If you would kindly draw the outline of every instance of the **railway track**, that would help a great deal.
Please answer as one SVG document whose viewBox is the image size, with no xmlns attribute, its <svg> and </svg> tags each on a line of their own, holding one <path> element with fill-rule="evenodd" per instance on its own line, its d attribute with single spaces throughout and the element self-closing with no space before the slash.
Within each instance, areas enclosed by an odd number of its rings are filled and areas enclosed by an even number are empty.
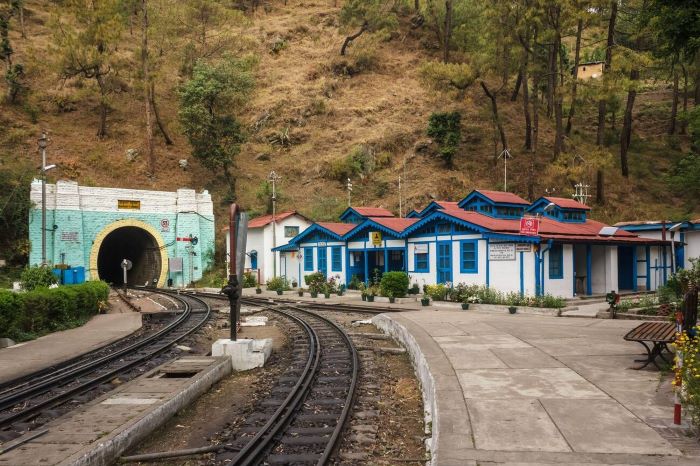
<svg viewBox="0 0 700 466">
<path fill-rule="evenodd" d="M 67 410 L 65 406 L 68 401 L 84 402 L 114 388 L 110 382 L 116 378 L 129 379 L 142 373 L 144 365 L 152 367 L 175 355 L 166 354 L 174 345 L 198 330 L 211 317 L 211 308 L 206 302 L 196 296 L 182 295 L 159 290 L 155 292 L 169 295 L 180 303 L 182 311 L 169 323 L 159 330 L 127 344 L 110 349 L 100 349 L 53 368 L 49 371 L 45 370 L 12 383 L 6 383 L 0 390 L 0 441 L 11 440 L 61 414 Z"/>
<path fill-rule="evenodd" d="M 279 377 L 268 398 L 260 403 L 256 413 L 248 417 L 238 429 L 236 434 L 225 441 L 224 450 L 216 455 L 217 462 L 243 466 L 262 464 L 327 464 L 337 445 L 350 413 L 354 400 L 359 368 L 358 354 L 352 341 L 342 329 L 334 322 L 299 306 L 280 304 L 275 307 L 256 304 L 265 310 L 277 313 L 294 324 L 291 334 L 293 361 L 284 373 Z"/>
</svg>

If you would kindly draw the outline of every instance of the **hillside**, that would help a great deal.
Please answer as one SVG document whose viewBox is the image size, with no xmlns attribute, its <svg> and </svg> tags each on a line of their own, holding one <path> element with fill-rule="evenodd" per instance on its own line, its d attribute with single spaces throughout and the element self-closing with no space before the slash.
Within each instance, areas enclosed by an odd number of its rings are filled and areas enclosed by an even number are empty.
<svg viewBox="0 0 700 466">
<path fill-rule="evenodd" d="M 237 199 L 244 207 L 260 213 L 265 203 L 255 194 L 271 169 L 281 175 L 282 208 L 294 208 L 316 218 L 332 218 L 347 203 L 340 162 L 359 145 L 375 166 L 362 178 L 353 179 L 353 204 L 378 205 L 399 211 L 398 176 L 403 177 L 404 212 L 424 205 L 432 198 L 457 200 L 473 188 L 502 189 L 503 165 L 494 163 L 494 153 L 499 152 L 489 102 L 479 86 L 473 85 L 462 97 L 428 88 L 420 79 L 419 67 L 427 60 L 440 58 L 429 29 L 410 27 L 411 12 L 400 15 L 399 29 L 388 37 L 366 34 L 352 44 L 348 57 L 340 57 L 339 50 L 345 36 L 338 27 L 339 6 L 329 2 L 291 0 L 266 4 L 254 12 L 248 12 L 245 25 L 231 26 L 234 39 L 229 50 L 237 54 L 254 53 L 258 58 L 255 90 L 249 103 L 239 116 L 249 134 L 236 159 Z M 119 91 L 111 95 L 107 138 L 97 139 L 98 99 L 89 80 L 60 80 L 52 59 L 52 19 L 56 13 L 54 1 L 28 0 L 24 12 L 26 39 L 14 28 L 10 32 L 15 61 L 25 64 L 27 92 L 18 104 L 3 103 L 0 107 L 0 170 L 33 171 L 39 162 L 35 141 L 43 128 L 50 134 L 49 161 L 60 166 L 49 178 L 72 179 L 86 185 L 170 190 L 185 186 L 211 191 L 217 204 L 227 191 L 222 180 L 203 167 L 191 155 L 191 149 L 178 124 L 178 88 L 186 78 L 180 73 L 182 48 L 160 44 L 162 58 L 155 85 L 159 113 L 175 143 L 168 147 L 156 132 L 157 171 L 154 177 L 147 177 L 145 156 L 130 162 L 126 156 L 128 149 L 144 150 L 143 92 L 138 79 L 138 30 L 124 31 L 117 52 L 128 64 L 119 75 Z M 630 178 L 622 178 L 617 167 L 617 148 L 613 145 L 606 175 L 607 204 L 593 207 L 593 217 L 609 222 L 642 218 L 700 216 L 699 203 L 672 195 L 662 177 L 689 146 L 687 136 L 667 137 L 666 130 L 672 95 L 666 82 L 647 82 L 637 97 L 633 140 L 630 151 Z M 567 150 L 555 165 L 551 164 L 553 124 L 544 114 L 540 118 L 540 142 L 536 173 L 536 196 L 553 191 L 559 196 L 570 196 L 575 183 L 595 184 L 595 167 L 587 161 L 594 148 L 597 109 L 593 102 L 583 102 L 575 119 L 573 135 L 567 142 Z M 510 101 L 515 76 L 498 94 L 499 108 L 514 156 L 509 162 L 508 189 L 525 196 L 530 162 L 523 148 L 522 100 Z M 462 136 L 452 170 L 445 168 L 425 132 L 431 112 L 458 111 L 462 114 Z M 177 163 L 186 158 L 189 166 L 183 170 Z M 493 78 L 493 88 L 499 88 L 499 78 Z M 225 219 L 219 214 L 218 222 L 223 226 Z M 223 214 L 223 201 L 217 209 Z"/>
</svg>

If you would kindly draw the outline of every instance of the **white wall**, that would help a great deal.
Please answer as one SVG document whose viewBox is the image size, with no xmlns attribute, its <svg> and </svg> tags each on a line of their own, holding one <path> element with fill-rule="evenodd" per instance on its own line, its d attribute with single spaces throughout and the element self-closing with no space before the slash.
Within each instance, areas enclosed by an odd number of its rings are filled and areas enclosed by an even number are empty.
<svg viewBox="0 0 700 466">
<path fill-rule="evenodd" d="M 563 244 L 563 278 L 559 279 L 550 279 L 549 274 L 549 270 L 550 250 L 545 251 L 544 270 L 544 293 L 556 296 L 560 296 L 568 298 L 573 296 L 573 245 L 569 244 Z"/>
<path fill-rule="evenodd" d="M 684 267 L 689 269 L 690 265 L 690 258 L 700 258 L 700 231 L 685 231 L 684 241 L 686 242 L 685 250 Z"/>
</svg>

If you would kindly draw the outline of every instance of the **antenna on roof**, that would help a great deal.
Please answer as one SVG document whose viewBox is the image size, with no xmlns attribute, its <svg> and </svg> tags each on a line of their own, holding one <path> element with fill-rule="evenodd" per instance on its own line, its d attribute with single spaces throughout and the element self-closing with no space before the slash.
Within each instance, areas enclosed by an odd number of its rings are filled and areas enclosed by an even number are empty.
<svg viewBox="0 0 700 466">
<path fill-rule="evenodd" d="M 502 156 L 504 160 L 504 191 L 508 192 L 507 191 L 507 161 L 508 159 L 513 157 L 512 155 L 506 147 L 496 159 L 500 159 Z"/>
<path fill-rule="evenodd" d="M 591 196 L 588 191 L 591 185 L 585 185 L 579 182 L 579 183 L 575 185 L 575 194 L 572 195 L 573 198 L 580 203 L 587 204 L 588 200 Z"/>
</svg>

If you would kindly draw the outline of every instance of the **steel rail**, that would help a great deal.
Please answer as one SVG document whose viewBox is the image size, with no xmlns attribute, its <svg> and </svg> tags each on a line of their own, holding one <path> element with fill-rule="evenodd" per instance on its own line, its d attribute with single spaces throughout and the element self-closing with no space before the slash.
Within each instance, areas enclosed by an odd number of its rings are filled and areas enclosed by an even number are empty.
<svg viewBox="0 0 700 466">
<path fill-rule="evenodd" d="M 0 399 L 0 409 L 6 410 L 11 407 L 49 391 L 57 386 L 64 385 L 71 382 L 79 377 L 128 354 L 133 353 L 148 345 L 157 343 L 161 339 L 166 339 L 168 333 L 176 331 L 179 327 L 190 319 L 192 312 L 190 304 L 184 299 L 177 297 L 185 305 L 183 313 L 169 325 L 145 339 L 119 351 L 96 360 L 85 363 L 22 390 Z M 211 308 L 205 301 L 193 296 L 186 296 L 186 298 L 195 300 L 204 306 L 206 313 L 199 323 L 184 333 L 159 345 L 153 350 L 112 370 L 105 372 L 82 383 L 77 386 L 11 414 L 0 418 L 0 426 L 5 426 L 23 419 L 30 417 L 46 407 L 61 404 L 64 400 L 82 393 L 94 386 L 112 378 L 117 375 L 157 355 L 200 328 L 208 319 L 211 313 Z M 161 290 L 152 290 L 159 293 L 168 294 Z"/>
</svg>

